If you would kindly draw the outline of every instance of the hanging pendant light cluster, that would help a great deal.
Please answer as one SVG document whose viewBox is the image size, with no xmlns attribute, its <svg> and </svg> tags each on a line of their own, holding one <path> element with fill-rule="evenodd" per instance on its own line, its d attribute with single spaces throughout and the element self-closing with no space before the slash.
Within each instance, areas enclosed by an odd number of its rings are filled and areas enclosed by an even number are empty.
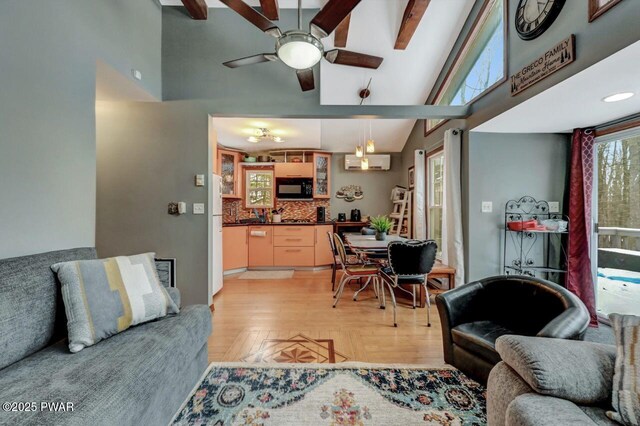
<svg viewBox="0 0 640 426">
<path fill-rule="evenodd" d="M 366 132 L 366 123 L 363 127 L 362 141 L 360 141 L 360 134 L 358 137 L 358 144 L 356 147 L 355 153 L 356 157 L 361 158 L 361 170 L 369 170 L 369 161 L 365 154 L 370 154 L 375 152 L 375 142 L 372 135 L 372 124 L 371 119 L 368 120 L 369 128 L 369 134 L 367 139 Z M 371 93 L 369 89 L 371 82 L 371 78 L 366 88 L 360 91 L 359 95 L 361 99 L 360 106 L 364 103 L 366 99 L 369 99 L 369 105 L 371 101 L 369 97 Z"/>
</svg>

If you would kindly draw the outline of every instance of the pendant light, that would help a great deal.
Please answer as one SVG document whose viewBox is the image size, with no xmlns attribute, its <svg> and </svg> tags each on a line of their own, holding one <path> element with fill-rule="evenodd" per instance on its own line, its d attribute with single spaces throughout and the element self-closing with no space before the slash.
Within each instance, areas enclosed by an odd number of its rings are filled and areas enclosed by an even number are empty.
<svg viewBox="0 0 640 426">
<path fill-rule="evenodd" d="M 372 137 L 372 127 L 371 120 L 369 120 L 369 138 L 366 143 L 366 152 L 369 153 L 374 153 L 375 151 L 375 143 Z"/>
<path fill-rule="evenodd" d="M 368 170 L 369 168 L 369 159 L 365 157 L 364 156 L 361 160 L 361 169 L 364 170 Z"/>
<path fill-rule="evenodd" d="M 356 157 L 361 158 L 363 157 L 363 148 L 360 144 L 356 146 L 356 149 L 355 153 Z"/>
<path fill-rule="evenodd" d="M 368 170 L 369 168 L 369 160 L 366 156 L 366 150 L 362 150 L 365 151 L 362 156 L 361 163 L 361 170 Z M 364 127 L 363 125 L 362 145 L 360 145 L 360 146 L 361 151 L 363 146 L 364 146 L 366 138 L 366 124 Z"/>
</svg>

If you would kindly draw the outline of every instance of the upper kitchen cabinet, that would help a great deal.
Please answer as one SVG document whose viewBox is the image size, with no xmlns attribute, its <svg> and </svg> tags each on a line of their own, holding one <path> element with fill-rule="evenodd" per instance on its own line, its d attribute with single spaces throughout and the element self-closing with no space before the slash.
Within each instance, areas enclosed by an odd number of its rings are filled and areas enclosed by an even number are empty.
<svg viewBox="0 0 640 426">
<path fill-rule="evenodd" d="M 313 163 L 301 163 L 303 162 L 296 163 L 292 162 L 290 163 L 275 163 L 275 177 L 280 178 L 312 178 L 314 173 Z"/>
<path fill-rule="evenodd" d="M 245 208 L 251 209 L 254 208 L 274 208 L 274 172 L 270 169 L 247 169 L 245 172 L 245 195 L 244 200 Z"/>
<path fill-rule="evenodd" d="M 313 194 L 314 198 L 330 198 L 331 196 L 330 176 L 331 154 L 319 153 L 313 153 L 313 171 L 314 187 Z"/>
<path fill-rule="evenodd" d="M 240 175 L 239 169 L 240 153 L 222 149 L 218 149 L 217 162 L 217 170 L 222 178 L 222 198 L 241 198 Z"/>
</svg>

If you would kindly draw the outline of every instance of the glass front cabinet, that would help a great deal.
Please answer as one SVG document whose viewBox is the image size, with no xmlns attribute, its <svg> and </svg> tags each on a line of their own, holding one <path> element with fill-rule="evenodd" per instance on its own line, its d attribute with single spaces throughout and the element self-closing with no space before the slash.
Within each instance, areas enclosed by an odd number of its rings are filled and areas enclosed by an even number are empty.
<svg viewBox="0 0 640 426">
<path fill-rule="evenodd" d="M 331 196 L 330 176 L 331 158 L 331 154 L 319 153 L 314 153 L 313 158 L 314 168 L 313 166 L 314 176 L 314 198 L 330 198 Z"/>
<path fill-rule="evenodd" d="M 218 166 L 217 170 L 222 178 L 222 198 L 241 198 L 239 166 L 240 154 L 237 152 L 220 149 L 218 151 Z"/>
</svg>

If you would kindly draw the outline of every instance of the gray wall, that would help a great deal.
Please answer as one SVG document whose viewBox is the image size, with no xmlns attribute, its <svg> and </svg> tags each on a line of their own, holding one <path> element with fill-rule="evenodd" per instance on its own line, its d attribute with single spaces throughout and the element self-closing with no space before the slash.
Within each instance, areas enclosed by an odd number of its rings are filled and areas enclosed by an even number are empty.
<svg viewBox="0 0 640 426">
<path fill-rule="evenodd" d="M 161 10 L 154 0 L 42 1 L 0 1 L 0 133 L 0 258 L 65 248 L 94 245 L 96 199 L 95 96 L 96 60 L 101 59 L 129 77 L 133 67 L 143 72 L 142 87 L 159 99 L 161 92 L 160 64 L 161 60 Z"/>
<path fill-rule="evenodd" d="M 476 244 L 474 239 L 479 227 L 484 227 L 484 233 L 492 232 L 494 224 L 486 223 L 475 223 L 471 217 L 478 209 L 477 200 L 473 200 L 473 182 L 475 177 L 470 176 L 470 171 L 485 167 L 485 163 L 476 164 L 478 152 L 471 149 L 471 145 L 484 142 L 474 142 L 469 130 L 549 88 L 640 39 L 640 27 L 635 22 L 640 13 L 640 1 L 623 1 L 592 23 L 588 23 L 588 1 L 568 1 L 552 27 L 540 37 L 531 41 L 523 41 L 518 37 L 514 27 L 513 17 L 519 0 L 509 0 L 508 76 L 516 72 L 542 52 L 572 33 L 576 35 L 576 61 L 514 97 L 510 96 L 508 80 L 497 88 L 486 94 L 471 105 L 471 115 L 466 119 L 448 121 L 425 137 L 423 120 L 418 120 L 402 152 L 404 164 L 408 167 L 413 161 L 414 149 L 424 149 L 428 151 L 442 144 L 445 130 L 452 128 L 463 129 L 462 148 L 462 179 L 463 228 L 465 243 L 466 267 L 471 278 L 479 278 L 483 270 L 475 261 L 476 257 L 486 260 L 487 253 L 483 249 L 482 244 Z M 555 159 L 550 158 L 538 164 L 540 176 L 557 175 L 561 170 L 552 169 Z M 463 30 L 463 34 L 470 28 L 481 2 L 477 2 Z M 438 87 L 455 56 L 454 48 L 435 86 Z M 499 175 L 502 167 L 509 167 L 496 159 L 493 163 L 493 171 Z M 495 273 L 497 258 L 492 259 L 486 272 Z M 510 181 L 514 189 L 523 187 L 524 179 Z M 564 189 L 564 178 L 555 184 L 560 189 Z M 461 45 L 462 35 L 456 44 L 456 49 Z M 536 141 L 526 139 L 530 144 Z M 566 167 L 562 165 L 562 174 Z"/>
<path fill-rule="evenodd" d="M 368 215 L 372 216 L 391 213 L 393 207 L 390 198 L 390 193 L 394 186 L 402 181 L 407 169 L 402 167 L 402 158 L 400 153 L 391 154 L 391 169 L 387 171 L 347 171 L 344 167 L 344 154 L 335 153 L 332 157 L 332 184 L 331 213 L 333 218 L 337 218 L 338 213 L 345 212 L 348 218 L 352 209 L 360 209 L 363 216 Z M 336 190 L 348 185 L 360 185 L 364 193 L 364 199 L 350 202 L 335 197 Z"/>
<path fill-rule="evenodd" d="M 183 298 L 183 304 L 207 303 L 208 240 L 207 229 L 208 215 L 192 215 L 193 202 L 208 203 L 208 187 L 195 187 L 194 174 L 207 174 L 209 170 L 207 137 L 208 127 L 206 116 L 198 107 L 180 102 L 148 103 L 100 102 L 96 110 L 98 159 L 96 237 L 98 253 L 102 256 L 126 255 L 154 250 L 161 257 L 177 258 L 177 284 Z M 188 214 L 177 216 L 167 215 L 167 204 L 172 201 L 186 201 Z"/>
<path fill-rule="evenodd" d="M 468 260 L 468 281 L 502 273 L 502 246 L 505 203 L 511 199 L 518 199 L 527 194 L 539 200 L 558 201 L 562 207 L 568 150 L 570 143 L 570 135 L 550 134 L 528 134 L 482 133 L 471 132 L 469 136 L 469 154 L 472 159 L 469 169 L 468 230 L 467 246 L 471 255 Z M 481 201 L 493 201 L 493 213 L 481 213 Z"/>
</svg>

